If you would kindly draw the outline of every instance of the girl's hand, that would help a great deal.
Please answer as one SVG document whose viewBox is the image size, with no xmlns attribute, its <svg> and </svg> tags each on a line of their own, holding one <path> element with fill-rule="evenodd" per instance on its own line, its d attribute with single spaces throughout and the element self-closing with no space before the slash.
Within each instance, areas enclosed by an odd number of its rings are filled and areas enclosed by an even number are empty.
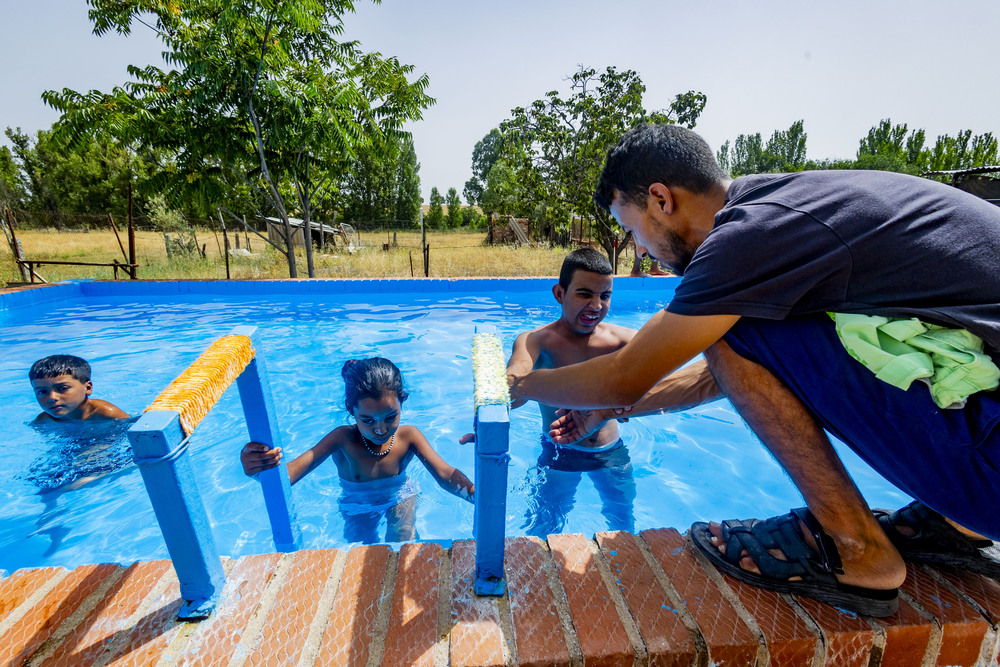
<svg viewBox="0 0 1000 667">
<path fill-rule="evenodd" d="M 241 450 L 240 458 L 244 473 L 248 476 L 254 477 L 261 471 L 276 467 L 281 460 L 282 456 L 281 448 L 271 448 L 267 445 L 255 442 L 249 442 Z"/>
</svg>

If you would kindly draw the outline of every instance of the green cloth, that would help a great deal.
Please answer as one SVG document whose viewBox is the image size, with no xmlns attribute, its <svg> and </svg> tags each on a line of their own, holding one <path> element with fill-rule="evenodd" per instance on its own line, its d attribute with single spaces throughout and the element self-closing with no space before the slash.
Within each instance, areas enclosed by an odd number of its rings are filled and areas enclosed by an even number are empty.
<svg viewBox="0 0 1000 667">
<path fill-rule="evenodd" d="M 996 389 L 1000 380 L 1000 371 L 989 356 L 983 353 L 984 345 L 981 339 L 965 330 L 947 328 L 922 322 L 915 318 L 901 319 L 855 314 L 829 313 L 836 323 L 836 330 L 844 346 L 851 355 L 875 373 L 877 378 L 906 391 L 914 380 L 923 379 L 929 384 L 933 400 L 940 407 L 963 407 L 967 396 L 979 391 Z"/>
</svg>

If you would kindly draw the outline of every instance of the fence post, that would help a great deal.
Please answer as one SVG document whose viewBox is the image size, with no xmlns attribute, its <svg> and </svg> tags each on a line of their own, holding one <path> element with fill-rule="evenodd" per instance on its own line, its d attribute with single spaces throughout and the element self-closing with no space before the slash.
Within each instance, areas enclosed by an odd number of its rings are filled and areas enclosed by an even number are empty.
<svg viewBox="0 0 1000 667">
<path fill-rule="evenodd" d="M 130 275 L 133 280 L 137 279 L 137 261 L 135 235 L 134 220 L 132 200 L 132 185 L 130 182 L 129 187 L 128 231 L 127 235 L 129 247 L 128 260 L 131 270 Z"/>
<path fill-rule="evenodd" d="M 494 327 L 490 325 L 479 326 L 473 340 L 473 352 L 476 452 L 475 477 L 475 504 L 473 535 L 476 542 L 476 569 L 475 592 L 479 595 L 502 596 L 505 588 L 504 569 L 504 550 L 509 439 L 509 398 L 502 345 Z"/>
<path fill-rule="evenodd" d="M 127 432 L 133 451 L 133 456 L 142 476 L 177 576 L 183 603 L 178 615 L 182 619 L 202 618 L 211 614 L 226 577 L 210 529 L 210 523 L 198 492 L 189 458 L 186 454 L 188 439 L 184 436 L 177 411 L 149 410 Z"/>
<path fill-rule="evenodd" d="M 232 331 L 232 335 L 246 336 L 250 338 L 255 351 L 254 358 L 237 378 L 237 384 L 250 439 L 272 447 L 281 447 L 281 439 L 278 427 L 266 368 L 256 333 L 256 326 L 238 326 Z M 283 460 L 277 467 L 260 472 L 257 479 L 261 482 L 266 508 L 270 521 L 275 548 L 281 552 L 295 551 L 301 547 L 301 534 L 297 524 L 286 465 Z"/>
</svg>

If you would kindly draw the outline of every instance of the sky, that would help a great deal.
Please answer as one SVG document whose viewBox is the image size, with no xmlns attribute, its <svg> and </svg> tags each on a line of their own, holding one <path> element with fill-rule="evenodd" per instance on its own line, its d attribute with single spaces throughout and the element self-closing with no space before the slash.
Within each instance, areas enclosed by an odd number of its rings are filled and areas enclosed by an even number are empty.
<svg viewBox="0 0 1000 667">
<path fill-rule="evenodd" d="M 432 187 L 462 190 L 471 173 L 471 155 L 475 143 L 510 115 L 511 108 L 528 105 L 552 89 L 568 94 L 567 78 L 582 65 L 600 70 L 609 66 L 637 71 L 646 86 L 645 109 L 665 109 L 676 95 L 693 89 L 707 95 L 707 105 L 695 128 L 714 149 L 742 133 L 760 132 L 764 138 L 803 119 L 809 159 L 852 158 L 867 130 L 884 118 L 926 130 L 928 140 L 965 129 L 1000 134 L 1000 86 L 996 86 L 1000 3 L 995 0 L 844 0 L 820 2 L 797 0 L 616 0 L 506 0 L 502 2 L 385 0 L 378 5 L 356 0 L 356 13 L 345 16 L 345 39 L 357 39 L 365 50 L 395 56 L 430 78 L 429 94 L 438 101 L 411 125 L 425 202 Z M 161 47 L 151 31 L 137 24 L 131 37 L 92 35 L 85 0 L 0 0 L 0 37 L 4 63 L 0 70 L 0 127 L 19 127 L 29 132 L 50 127 L 59 115 L 39 98 L 45 89 L 108 90 L 127 81 L 127 64 L 159 63 Z"/>
</svg>

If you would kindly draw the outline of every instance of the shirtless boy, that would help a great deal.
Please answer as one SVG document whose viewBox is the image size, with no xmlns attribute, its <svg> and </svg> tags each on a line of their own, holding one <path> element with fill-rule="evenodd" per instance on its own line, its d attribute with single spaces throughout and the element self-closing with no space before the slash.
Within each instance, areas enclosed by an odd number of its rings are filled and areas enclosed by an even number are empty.
<svg viewBox="0 0 1000 667">
<path fill-rule="evenodd" d="M 36 361 L 29 370 L 29 377 L 36 401 L 44 411 L 35 418 L 35 423 L 54 422 L 69 422 L 93 419 L 97 421 L 125 419 L 130 416 L 114 405 L 104 400 L 89 398 L 92 392 L 91 371 L 89 363 L 83 359 L 72 355 L 52 355 Z"/>
<path fill-rule="evenodd" d="M 531 482 L 534 489 L 532 508 L 525 524 L 529 534 L 540 536 L 560 532 L 573 505 L 575 492 L 583 472 L 588 472 L 601 498 L 603 513 L 611 529 L 632 531 L 634 521 L 632 507 L 636 492 L 628 452 L 619 436 L 617 420 L 611 419 L 596 431 L 575 442 L 556 445 L 547 437 L 550 426 L 557 417 L 555 407 L 539 403 L 542 419 L 542 452 L 538 459 L 537 476 Z M 635 330 L 604 322 L 611 302 L 613 271 L 610 262 L 597 250 L 586 248 L 571 252 L 563 262 L 558 283 L 551 290 L 562 311 L 558 320 L 517 336 L 507 367 L 508 372 L 521 375 L 531 370 L 557 368 L 581 362 L 616 351 L 632 339 Z M 511 408 L 523 405 L 523 400 L 513 402 Z"/>
</svg>

